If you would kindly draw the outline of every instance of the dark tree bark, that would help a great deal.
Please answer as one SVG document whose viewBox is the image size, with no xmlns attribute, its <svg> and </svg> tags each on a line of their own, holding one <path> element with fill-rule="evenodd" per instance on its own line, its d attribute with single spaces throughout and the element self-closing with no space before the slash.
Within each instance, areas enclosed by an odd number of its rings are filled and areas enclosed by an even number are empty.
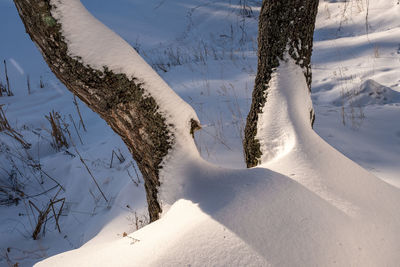
<svg viewBox="0 0 400 267">
<path fill-rule="evenodd" d="M 159 103 L 150 95 L 146 94 L 146 85 L 135 78 L 129 78 L 125 74 L 115 73 L 105 66 L 102 70 L 96 69 L 82 63 L 79 57 L 73 57 L 68 54 L 68 43 L 62 33 L 62 26 L 52 14 L 54 7 L 49 0 L 13 0 L 16 6 L 27 32 L 38 47 L 45 60 L 55 74 L 65 85 L 72 92 L 103 118 L 122 139 L 128 147 L 142 172 L 145 183 L 149 213 L 151 221 L 158 219 L 162 209 L 158 195 L 160 184 L 160 171 L 163 161 L 174 146 L 178 137 L 173 125 L 167 123 L 167 114 L 160 112 Z M 264 0 L 259 22 L 259 53 L 258 70 L 251 109 L 247 121 L 245 132 L 244 148 L 248 168 L 257 165 L 261 154 L 259 141 L 256 139 L 258 115 L 267 101 L 268 85 L 274 68 L 278 67 L 279 61 L 287 50 L 290 55 L 303 69 L 309 88 L 311 84 L 311 76 L 310 61 L 315 17 L 317 12 L 318 0 L 290 0 L 286 1 L 272 0 Z M 188 135 L 193 135 L 194 131 L 200 128 L 200 124 L 193 118 L 188 124 Z M 309 115 L 312 123 L 314 116 L 312 109 Z"/>
<path fill-rule="evenodd" d="M 144 86 L 134 78 L 130 80 L 126 75 L 113 73 L 106 66 L 101 72 L 81 63 L 78 58 L 72 58 L 68 53 L 68 46 L 62 33 L 60 24 L 52 15 L 52 7 L 49 0 L 13 0 L 16 6 L 27 32 L 42 54 L 45 60 L 55 74 L 66 86 L 72 92 L 88 105 L 92 110 L 100 115 L 122 139 L 128 147 L 137 163 L 145 182 L 149 214 L 151 221 L 157 220 L 162 210 L 158 197 L 158 189 L 160 185 L 159 174 L 162 161 L 174 144 L 175 134 L 171 125 L 167 125 L 165 117 L 159 111 L 158 104 L 154 98 L 144 94 Z M 192 119 L 190 135 L 199 127 L 199 123 Z"/>
<path fill-rule="evenodd" d="M 262 153 L 260 149 L 260 142 L 256 139 L 257 131 L 258 118 L 268 99 L 269 84 L 273 70 L 279 66 L 279 60 L 283 60 L 284 53 L 287 52 L 303 70 L 309 88 L 311 91 L 311 58 L 313 39 L 313 35 L 319 0 L 263 0 L 259 21 L 258 52 L 258 66 L 250 111 L 248 115 L 245 130 L 245 137 L 243 143 L 247 167 L 253 167 L 259 164 Z M 310 110 L 310 121 L 312 126 L 315 117 L 313 110 Z"/>
</svg>

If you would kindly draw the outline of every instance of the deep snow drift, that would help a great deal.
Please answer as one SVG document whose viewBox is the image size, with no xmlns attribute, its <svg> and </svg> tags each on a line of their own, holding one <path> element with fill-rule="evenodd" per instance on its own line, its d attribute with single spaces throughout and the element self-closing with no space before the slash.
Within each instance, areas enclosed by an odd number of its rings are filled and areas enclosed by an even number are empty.
<svg viewBox="0 0 400 267">
<path fill-rule="evenodd" d="M 400 261 L 400 216 L 396 211 L 400 202 L 400 190 L 389 185 L 370 174 L 325 143 L 309 126 L 309 108 L 304 102 L 309 96 L 302 70 L 290 60 L 281 63 L 272 80 L 275 85 L 267 103 L 271 109 L 281 113 L 283 117 L 275 117 L 274 126 L 278 129 L 293 129 L 288 138 L 281 138 L 281 134 L 260 128 L 260 135 L 266 140 L 283 140 L 275 151 L 273 160 L 267 155 L 261 167 L 245 170 L 228 170 L 206 163 L 200 156 L 179 158 L 173 168 L 166 169 L 168 179 L 181 180 L 176 193 L 181 197 L 160 220 L 118 241 L 89 243 L 80 249 L 55 256 L 37 265 L 40 266 L 68 266 L 73 265 L 96 266 L 187 266 L 257 266 L 334 265 L 375 266 L 382 265 L 394 266 Z"/>
<path fill-rule="evenodd" d="M 272 76 L 267 103 L 260 118 L 257 136 L 261 141 L 263 153 L 262 166 L 248 170 L 232 170 L 220 168 L 206 162 L 191 149 L 194 142 L 190 140 L 169 158 L 162 171 L 162 184 L 160 196 L 163 205 L 164 215 L 160 220 L 130 235 L 124 240 L 86 245 L 81 249 L 55 256 L 37 265 L 40 266 L 81 265 L 102 266 L 114 265 L 137 266 L 147 265 L 160 266 L 192 265 L 196 266 L 213 265 L 221 266 L 250 265 L 258 266 L 271 264 L 275 266 L 314 265 L 394 265 L 400 261 L 400 215 L 395 214 L 400 200 L 400 190 L 389 185 L 370 174 L 332 148 L 313 132 L 309 124 L 309 115 L 311 100 L 302 70 L 288 57 L 280 65 Z M 74 21 L 63 20 L 69 25 Z"/>
<path fill-rule="evenodd" d="M 365 32 L 366 3 L 362 1 L 321 1 L 317 20 L 313 60 L 313 102 L 316 113 L 315 131 L 327 141 L 322 140 L 309 126 L 308 110 L 311 102 L 298 68 L 284 61 L 273 77 L 277 89 L 265 108 L 259 134 L 264 139 L 265 156 L 261 167 L 245 170 L 241 149 L 241 129 L 248 110 L 256 63 L 255 41 L 259 1 L 251 2 L 253 17 L 242 17 L 239 6 L 221 1 L 177 0 L 121 1 L 120 6 L 112 2 L 84 0 L 84 4 L 98 17 L 126 40 L 168 83 L 180 97 L 193 106 L 204 128 L 196 134 L 196 144 L 201 153 L 193 149 L 176 153 L 164 171 L 163 205 L 166 211 L 161 220 L 136 230 L 146 223 L 144 190 L 140 179 L 135 176 L 129 153 L 119 138 L 94 114 L 80 104 L 87 131 L 82 129 L 70 94 L 50 74 L 46 74 L 44 88 L 34 88 L 28 97 L 26 90 L 26 73 L 30 74 L 34 84 L 43 71 L 43 63 L 29 40 L 15 41 L 15 45 L 0 43 L 2 56 L 13 59 L 8 66 L 11 80 L 16 96 L 0 98 L 10 122 L 33 145 L 29 152 L 48 174 L 62 183 L 66 190 L 58 196 L 66 198 L 66 206 L 60 219 L 61 235 L 57 232 L 55 222 L 50 218 L 40 240 L 34 241 L 30 237 L 36 218 L 25 198 L 17 205 L 0 207 L 0 265 L 19 262 L 21 266 L 30 266 L 38 261 L 39 266 L 283 266 L 313 265 L 397 266 L 400 261 L 400 240 L 399 190 L 377 178 L 399 185 L 400 129 L 398 122 L 400 111 L 399 101 L 392 97 L 386 102 L 377 100 L 382 88 L 391 96 L 399 93 L 400 56 L 397 52 L 399 32 L 399 5 L 389 0 L 371 1 L 369 8 L 369 32 Z M 57 152 L 50 144 L 47 121 L 42 117 L 53 109 L 64 115 L 71 114 L 78 125 L 76 132 L 68 119 L 73 141 L 110 201 L 104 201 L 72 147 Z M 54 182 L 45 177 L 39 186 L 32 176 L 23 190 L 32 195 L 54 187 Z M 42 209 L 55 192 L 31 198 Z M 14 21 L 18 19 L 12 4 L 0 1 L 1 11 L 14 12 Z M 19 144 L 1 135 L 1 140 L 14 152 Z M 19 21 L 16 27 L 7 30 L 10 36 L 19 33 L 23 36 L 24 30 Z M 112 150 L 125 156 L 121 162 L 115 157 L 111 168 L 110 161 Z M 29 168 L 17 162 L 24 174 L 29 174 Z M 368 172 L 344 156 L 340 152 L 374 173 Z M 8 158 L 2 152 L 3 162 L 8 163 Z M 24 41 L 27 47 L 18 48 Z M 149 79 L 156 77 L 152 71 Z M 135 71 L 130 67 L 124 71 Z"/>
</svg>

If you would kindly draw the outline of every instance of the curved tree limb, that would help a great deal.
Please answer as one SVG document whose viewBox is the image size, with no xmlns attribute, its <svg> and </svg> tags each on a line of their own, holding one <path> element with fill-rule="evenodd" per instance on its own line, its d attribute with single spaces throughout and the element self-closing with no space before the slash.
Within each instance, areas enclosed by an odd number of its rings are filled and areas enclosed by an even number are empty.
<svg viewBox="0 0 400 267">
<path fill-rule="evenodd" d="M 151 221 L 158 219 L 162 209 L 158 193 L 160 185 L 160 171 L 165 163 L 168 154 L 177 147 L 176 143 L 181 139 L 188 140 L 194 144 L 192 137 L 193 132 L 201 126 L 193 109 L 177 96 L 165 83 L 137 54 L 127 43 L 91 16 L 78 0 L 13 0 L 28 33 L 41 52 L 45 60 L 53 72 L 66 86 L 70 90 L 89 106 L 92 110 L 100 115 L 122 139 L 128 147 L 144 177 L 149 213 Z M 110 47 L 102 47 L 103 38 L 113 39 Z M 94 59 L 88 58 L 88 52 L 94 55 Z M 80 53 L 79 47 L 87 48 Z M 116 62 L 104 61 L 104 59 L 110 59 Z M 186 149 L 181 144 L 178 149 Z M 131 72 L 125 71 L 131 67 Z M 97 29 L 99 33 L 93 32 Z"/>
</svg>

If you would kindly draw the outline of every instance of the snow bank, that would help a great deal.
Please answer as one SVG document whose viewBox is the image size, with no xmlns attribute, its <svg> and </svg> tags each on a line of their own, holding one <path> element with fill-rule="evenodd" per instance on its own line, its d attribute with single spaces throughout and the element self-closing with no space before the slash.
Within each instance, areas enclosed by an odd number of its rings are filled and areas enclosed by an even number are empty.
<svg viewBox="0 0 400 267">
<path fill-rule="evenodd" d="M 84 139 L 85 145 L 78 148 L 85 152 L 83 156 L 91 161 L 105 194 L 115 196 L 110 213 L 104 203 L 94 204 L 84 186 L 92 185 L 83 169 L 78 158 L 62 168 L 55 168 L 54 173 L 68 182 L 66 188 L 71 200 L 69 215 L 61 221 L 62 237 L 55 232 L 48 233 L 45 239 L 36 242 L 17 234 L 15 224 L 16 208 L 3 213 L 2 226 L 3 248 L 11 246 L 33 251 L 34 256 L 21 253 L 19 260 L 24 264 L 22 257 L 35 257 L 31 262 L 63 250 L 77 247 L 102 229 L 100 234 L 80 248 L 44 260 L 39 266 L 266 266 L 397 266 L 400 261 L 400 247 L 399 191 L 374 177 L 331 147 L 310 129 L 308 116 L 309 96 L 296 66 L 284 62 L 274 75 L 275 91 L 269 95 L 269 102 L 262 115 L 264 124 L 260 125 L 260 137 L 265 138 L 264 149 L 266 157 L 262 166 L 248 170 L 223 169 L 203 161 L 196 153 L 177 153 L 163 171 L 165 180 L 176 183 L 164 186 L 162 192 L 165 206 L 170 206 L 170 210 L 158 221 L 131 234 L 133 221 L 126 218 L 133 213 L 128 207 L 144 206 L 143 187 L 135 188 L 126 173 L 127 162 L 110 170 L 108 153 L 117 146 L 123 146 L 100 120 L 87 112 L 89 131 Z M 368 77 L 393 88 L 398 81 L 398 58 L 396 52 L 399 46 L 394 40 L 399 30 L 377 31 L 398 25 L 398 6 L 389 5 L 389 1 L 371 1 L 370 21 L 376 34 L 369 34 L 370 41 L 381 41 L 378 59 L 374 57 L 373 47 L 364 36 L 337 39 L 337 18 L 341 18 L 340 2 L 329 4 L 332 20 L 327 19 L 326 5 L 321 5 L 316 40 L 334 38 L 314 47 L 314 84 L 320 91 L 313 97 L 321 99 L 326 95 L 327 110 L 319 101 L 316 125 L 326 124 L 322 135 L 334 144 L 330 136 L 337 137 L 335 145 L 348 152 L 351 147 L 363 150 L 350 154 L 355 158 L 361 155 L 369 158 L 368 167 L 380 161 L 385 171 L 391 166 L 394 179 L 398 177 L 398 151 L 396 147 L 400 130 L 393 122 L 397 122 L 398 110 L 394 105 L 380 106 L 386 113 L 372 108 L 365 127 L 357 132 L 341 125 L 340 118 L 331 101 L 339 95 L 340 80 L 331 78 L 338 69 L 348 68 L 351 76 L 363 69 L 362 78 Z M 207 62 L 213 66 L 206 70 L 212 72 L 211 93 L 199 96 L 203 88 L 199 86 L 208 76 L 195 64 L 180 67 L 166 74 L 170 80 L 182 84 L 181 94 L 193 100 L 195 104 L 214 100 L 213 87 L 219 88 L 218 79 L 244 86 L 251 68 L 256 67 L 256 58 L 252 58 L 248 67 L 240 61 Z M 51 88 L 28 98 L 3 98 L 2 103 L 11 103 L 7 113 L 12 121 L 29 121 L 33 125 L 39 125 L 36 113 L 46 113 L 53 108 L 62 108 L 63 114 L 76 112 L 65 104 L 72 98 L 61 97 Z M 95 51 L 104 53 L 104 59 L 95 58 L 90 49 L 84 50 L 86 65 L 93 58 L 93 64 L 102 70 L 102 64 L 113 64 L 113 71 L 138 75 L 129 65 L 117 65 L 121 62 L 145 68 L 131 52 L 101 50 L 98 43 L 89 43 L 89 39 L 84 41 Z M 97 37 L 102 30 L 94 18 L 78 21 L 82 33 L 71 38 Z M 66 156 L 41 153 L 43 165 L 52 168 L 66 162 Z M 356 28 L 342 27 L 346 37 L 365 28 L 365 13 L 360 12 L 355 19 L 359 24 Z M 106 43 L 130 50 L 122 39 L 113 44 L 115 36 L 108 29 L 101 39 Z M 140 1 L 154 17 L 165 13 L 156 13 L 153 5 L 161 1 Z M 74 0 L 64 4 L 78 12 L 87 12 Z M 214 101 L 210 107 L 211 120 L 219 116 L 216 106 L 221 102 Z M 201 2 L 188 0 L 174 3 L 187 3 L 188 9 L 195 9 Z M 229 74 L 236 66 L 247 68 L 241 76 Z M 148 93 L 162 98 L 163 93 L 156 90 Z M 363 1 L 352 1 L 352 11 L 356 8 Z M 210 14 L 214 8 L 211 2 L 207 2 Z M 172 105 L 181 101 L 174 98 L 168 103 Z M 88 26 L 98 27 L 99 31 L 90 31 Z M 198 30 L 208 37 L 205 27 Z M 173 39 L 175 35 L 169 31 L 164 32 Z M 157 10 L 172 6 L 166 3 Z M 140 21 L 149 15 L 144 11 Z M 102 125 L 94 127 L 93 120 Z M 244 104 L 246 96 L 239 96 Z M 151 75 L 149 84 L 155 81 Z M 167 20 L 160 15 L 159 21 Z M 297 102 L 300 97 L 306 102 Z M 333 48 L 336 43 L 339 52 Z M 181 73 L 184 68 L 188 74 Z M 96 193 L 94 185 L 90 188 Z"/>
<path fill-rule="evenodd" d="M 273 87 L 264 112 L 276 109 L 276 117 L 272 126 L 290 131 L 291 137 L 283 141 L 284 149 L 274 154 L 275 160 L 266 161 L 258 168 L 238 170 L 223 169 L 206 162 L 199 157 L 182 157 L 165 171 L 167 178 L 181 180 L 179 190 L 180 200 L 169 199 L 171 208 L 160 220 L 112 243 L 104 242 L 84 246 L 78 250 L 67 252 L 41 262 L 36 266 L 67 266 L 81 264 L 88 266 L 185 266 L 333 266 L 396 266 L 400 260 L 400 215 L 397 211 L 400 200 L 400 191 L 373 176 L 328 145 L 311 129 L 308 115 L 311 102 L 302 71 L 290 60 L 281 63 L 272 80 Z M 260 127 L 260 137 L 282 138 L 282 132 Z M 267 114 L 262 114 L 262 119 L 266 118 Z M 263 127 L 272 121 L 264 122 Z"/>
<path fill-rule="evenodd" d="M 396 103 L 400 103 L 400 93 L 391 89 L 391 88 L 382 85 L 371 79 L 369 79 L 363 83 L 358 90 L 356 89 L 344 95 L 340 98 L 333 101 L 333 104 L 337 106 L 347 105 L 351 105 L 354 107 L 364 107 L 370 105 L 382 105 Z"/>
</svg>

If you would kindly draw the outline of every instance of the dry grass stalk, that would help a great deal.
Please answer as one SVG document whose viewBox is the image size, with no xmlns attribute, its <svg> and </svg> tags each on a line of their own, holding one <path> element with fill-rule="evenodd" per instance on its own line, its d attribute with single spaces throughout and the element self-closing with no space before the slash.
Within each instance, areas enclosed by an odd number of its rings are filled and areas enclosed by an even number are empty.
<svg viewBox="0 0 400 267">
<path fill-rule="evenodd" d="M 137 181 L 136 181 L 130 173 L 128 169 L 126 170 L 128 175 L 134 184 L 138 187 L 141 182 L 140 179 L 138 172 L 135 166 L 135 163 L 133 162 L 131 162 L 131 166 L 132 166 L 136 175 Z"/>
<path fill-rule="evenodd" d="M 77 155 L 79 156 L 80 160 L 85 167 L 95 184 L 96 186 L 107 203 L 108 203 L 108 199 L 106 197 L 104 193 L 101 189 L 96 179 L 85 162 L 75 145 L 73 141 L 70 133 L 68 129 L 67 128 L 67 133 L 71 142 L 71 143 L 74 148 Z"/>
<path fill-rule="evenodd" d="M 2 61 L 4 62 L 5 75 L 6 77 L 7 89 L 6 87 L 7 96 L 13 96 L 13 94 L 11 90 L 8 76 L 7 67 L 6 60 Z"/>
<path fill-rule="evenodd" d="M 8 266 L 13 267 L 19 267 L 19 263 L 18 262 L 14 263 L 11 260 L 9 256 L 10 251 L 11 253 L 11 249 L 9 246 L 6 250 L 5 255 L 3 258 L 5 258 L 6 261 Z"/>
<path fill-rule="evenodd" d="M 31 146 L 31 144 L 30 144 L 24 140 L 22 134 L 21 134 L 11 127 L 7 119 L 3 109 L 2 110 L 2 105 L 0 105 L 0 132 L 4 132 L 7 135 L 13 138 L 19 142 L 25 149 L 29 149 Z"/>
<path fill-rule="evenodd" d="M 101 189 L 96 179 L 92 173 L 82 157 L 76 148 L 75 146 L 75 150 L 78 155 L 80 159 L 80 160 L 85 167 L 95 184 L 98 189 L 105 200 L 107 203 L 108 201 L 108 200 L 105 195 L 103 191 Z"/>
<path fill-rule="evenodd" d="M 7 92 L 6 85 L 3 84 L 1 80 L 0 83 L 0 97 L 4 96 L 3 95 L 4 92 L 6 95 Z"/>
<path fill-rule="evenodd" d="M 14 186 L 0 185 L 0 205 L 7 205 L 5 206 L 11 205 L 13 204 L 18 205 L 20 200 L 24 197 L 24 192 L 21 191 L 18 187 Z"/>
<path fill-rule="evenodd" d="M 30 79 L 29 75 L 27 75 L 27 84 L 28 94 L 30 95 L 31 94 L 31 90 Z"/>
<path fill-rule="evenodd" d="M 58 192 L 55 195 L 50 201 L 44 210 L 40 210 L 32 201 L 28 201 L 33 215 L 33 207 L 38 213 L 38 217 L 37 221 L 36 226 L 33 232 L 32 237 L 34 240 L 37 240 L 41 231 L 42 231 L 42 226 L 46 223 L 48 219 L 48 216 L 52 211 L 58 231 L 61 233 L 60 227 L 59 224 L 59 218 L 61 214 L 65 202 L 65 198 L 57 199 L 58 194 L 61 190 L 61 187 Z M 61 206 L 57 213 L 54 204 L 61 202 Z"/>
<path fill-rule="evenodd" d="M 77 100 L 75 95 L 74 94 L 74 98 L 73 102 L 76 107 L 80 120 L 80 124 L 81 124 L 85 132 L 87 131 L 81 115 L 81 114 L 78 104 Z"/>
<path fill-rule="evenodd" d="M 123 163 L 125 160 L 125 158 L 119 148 L 118 150 L 119 154 L 117 153 L 113 150 L 112 151 L 112 155 L 110 163 L 110 168 L 112 168 L 113 161 L 114 159 L 114 154 L 118 159 L 120 163 Z"/>
<path fill-rule="evenodd" d="M 71 121 L 77 134 L 81 144 L 83 145 L 83 142 L 78 130 L 71 114 L 69 114 L 70 121 Z"/>
<path fill-rule="evenodd" d="M 45 86 L 44 81 L 43 83 L 43 78 L 44 77 L 40 76 L 39 86 L 40 88 L 44 88 Z"/>
<path fill-rule="evenodd" d="M 59 113 L 54 111 L 53 111 L 49 113 L 49 116 L 45 116 L 48 121 L 50 122 L 51 126 L 51 133 L 53 141 L 53 146 L 56 150 L 60 150 L 63 146 L 64 147 L 68 148 L 69 146 L 63 130 L 60 123 L 61 117 Z"/>
<path fill-rule="evenodd" d="M 379 48 L 379 47 L 376 43 L 374 46 L 374 56 L 375 58 L 379 58 L 380 57 Z"/>
</svg>

